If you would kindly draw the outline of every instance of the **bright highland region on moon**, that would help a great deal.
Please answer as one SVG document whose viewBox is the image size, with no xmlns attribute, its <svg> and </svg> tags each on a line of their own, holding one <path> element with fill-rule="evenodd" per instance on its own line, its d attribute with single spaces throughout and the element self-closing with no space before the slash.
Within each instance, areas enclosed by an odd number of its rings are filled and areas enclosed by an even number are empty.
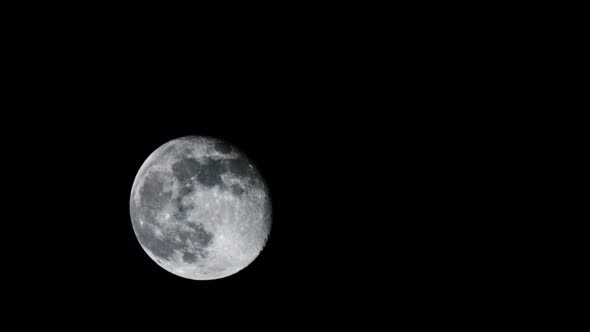
<svg viewBox="0 0 590 332">
<path fill-rule="evenodd" d="M 161 146 L 149 156 L 140 169 L 133 184 L 130 201 L 130 213 L 134 230 L 139 242 L 148 255 L 162 268 L 181 277 L 198 280 L 218 279 L 231 275 L 243 269 L 257 257 L 266 243 L 271 227 L 271 206 L 266 184 L 248 158 L 233 146 L 223 141 L 206 137 L 191 136 L 173 140 Z"/>
</svg>

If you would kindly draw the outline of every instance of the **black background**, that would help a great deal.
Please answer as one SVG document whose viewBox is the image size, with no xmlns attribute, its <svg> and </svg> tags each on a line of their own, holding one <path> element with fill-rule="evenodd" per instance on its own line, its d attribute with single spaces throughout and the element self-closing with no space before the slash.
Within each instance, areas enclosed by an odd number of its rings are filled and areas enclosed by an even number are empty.
<svg viewBox="0 0 590 332">
<path fill-rule="evenodd" d="M 275 329 L 264 316 L 284 318 L 283 324 L 307 329 L 313 317 L 324 328 L 342 328 L 350 318 L 361 328 L 376 328 L 397 316 L 418 315 L 414 324 L 437 324 L 439 318 L 471 317 L 477 312 L 489 315 L 483 322 L 496 323 L 507 306 L 517 317 L 541 300 L 580 309 L 590 276 L 586 266 L 590 252 L 588 214 L 588 118 L 580 87 L 437 85 L 365 85 L 308 84 L 304 85 L 218 84 L 191 86 L 170 83 L 165 85 L 114 84 L 77 87 L 69 85 L 26 86 L 5 88 L 4 110 L 1 116 L 3 193 L 1 286 L 4 294 L 24 301 L 14 312 L 32 316 L 46 312 L 50 322 L 73 324 L 81 316 L 91 322 L 111 324 L 115 307 L 119 318 L 142 327 L 173 322 L 184 327 L 201 326 Z M 129 196 L 135 174 L 147 156 L 165 141 L 187 135 L 210 135 L 231 141 L 251 157 L 268 183 L 273 205 L 273 225 L 269 242 L 259 257 L 243 271 L 221 280 L 201 282 L 179 278 L 158 267 L 144 252 L 133 234 L 128 208 Z M 220 314 L 219 320 L 201 321 L 209 311 Z M 28 306 L 43 303 L 36 311 Z"/>
<path fill-rule="evenodd" d="M 2 7 L 0 78 L 25 79 L 142 79 L 149 78 L 228 79 L 332 79 L 336 78 L 435 79 L 585 79 L 589 78 L 588 53 L 585 41 L 588 24 L 583 3 L 570 1 L 562 2 L 532 3 L 524 1 L 497 2 L 483 1 L 362 1 L 264 2 L 190 1 L 166 3 L 145 1 L 55 2 L 13 2 Z"/>
</svg>

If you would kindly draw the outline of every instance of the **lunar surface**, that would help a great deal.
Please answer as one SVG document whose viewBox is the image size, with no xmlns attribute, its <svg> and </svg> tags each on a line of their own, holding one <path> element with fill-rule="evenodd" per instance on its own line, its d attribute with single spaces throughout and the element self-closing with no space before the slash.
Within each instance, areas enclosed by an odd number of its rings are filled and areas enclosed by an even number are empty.
<svg viewBox="0 0 590 332">
<path fill-rule="evenodd" d="M 205 137 L 191 136 L 173 140 L 161 146 L 150 155 L 141 167 L 133 184 L 130 200 L 130 215 L 137 239 L 145 251 L 159 266 L 176 275 L 195 280 L 219 279 L 237 273 L 255 260 L 265 245 L 271 229 L 271 207 L 267 186 L 257 170 L 248 158 L 235 147 L 221 140 Z"/>
</svg>

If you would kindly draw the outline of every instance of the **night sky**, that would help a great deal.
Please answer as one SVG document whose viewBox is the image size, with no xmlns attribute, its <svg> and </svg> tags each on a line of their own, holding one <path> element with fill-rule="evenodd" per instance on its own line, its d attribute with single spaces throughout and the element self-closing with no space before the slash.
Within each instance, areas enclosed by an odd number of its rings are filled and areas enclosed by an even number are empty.
<svg viewBox="0 0 590 332">
<path fill-rule="evenodd" d="M 201 311 L 223 308 L 224 327 L 280 329 L 256 321 L 264 312 L 305 330 L 311 318 L 319 320 L 318 328 L 340 327 L 347 317 L 357 317 L 358 326 L 370 330 L 387 321 L 387 315 L 422 312 L 424 304 L 439 313 L 461 302 L 460 312 L 486 302 L 488 314 L 498 307 L 517 306 L 525 298 L 532 303 L 557 289 L 579 289 L 588 287 L 590 275 L 586 268 L 590 251 L 588 215 L 588 115 L 579 111 L 579 102 L 565 93 L 554 96 L 541 89 L 526 89 L 513 85 L 509 89 L 475 88 L 466 85 L 446 86 L 335 85 L 213 84 L 205 86 L 126 84 L 81 86 L 51 84 L 10 88 L 0 117 L 3 163 L 2 271 L 0 286 L 6 297 L 23 300 L 24 306 L 13 305 L 14 312 L 23 313 L 27 303 L 43 303 L 43 312 L 55 322 L 74 322 L 74 316 L 109 325 L 113 307 L 121 306 L 120 318 L 146 326 L 163 321 L 159 313 L 188 329 Z M 273 205 L 273 226 L 266 248 L 250 266 L 235 275 L 215 281 L 200 282 L 179 278 L 158 267 L 144 252 L 135 237 L 129 216 L 129 197 L 134 177 L 146 157 L 164 142 L 186 135 L 210 135 L 232 142 L 254 161 L 268 184 Z M 105 311 L 105 322 L 94 315 Z"/>
</svg>

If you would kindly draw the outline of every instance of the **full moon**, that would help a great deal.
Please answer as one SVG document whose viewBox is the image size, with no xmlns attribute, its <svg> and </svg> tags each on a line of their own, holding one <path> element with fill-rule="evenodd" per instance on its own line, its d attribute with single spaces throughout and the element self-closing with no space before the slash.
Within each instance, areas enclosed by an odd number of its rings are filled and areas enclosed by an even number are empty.
<svg viewBox="0 0 590 332">
<path fill-rule="evenodd" d="M 195 280 L 207 280 L 223 278 L 239 272 L 255 260 L 265 245 L 271 229 L 271 206 L 267 185 L 252 162 L 234 146 L 224 141 L 210 137 L 190 136 L 169 141 L 154 151 L 141 166 L 132 186 L 130 201 L 130 215 L 134 231 L 141 246 L 151 259 L 164 269 L 178 276 Z"/>
</svg>

